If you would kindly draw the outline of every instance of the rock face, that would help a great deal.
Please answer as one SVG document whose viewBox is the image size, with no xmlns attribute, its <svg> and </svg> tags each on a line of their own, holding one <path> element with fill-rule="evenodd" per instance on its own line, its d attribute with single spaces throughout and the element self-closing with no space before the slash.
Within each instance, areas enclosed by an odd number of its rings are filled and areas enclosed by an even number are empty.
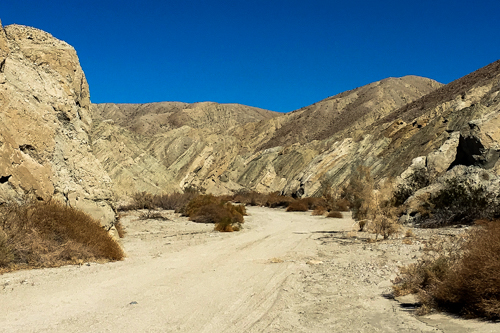
<svg viewBox="0 0 500 333">
<path fill-rule="evenodd" d="M 286 114 L 277 114 L 269 111 L 237 105 L 222 105 L 214 103 L 199 103 L 191 105 L 180 103 L 157 103 L 141 105 L 122 105 L 106 104 L 93 106 L 94 124 L 92 138 L 94 152 L 114 181 L 117 192 L 127 196 L 137 191 L 162 192 L 180 191 L 187 186 L 202 188 L 212 193 L 223 194 L 245 189 L 251 189 L 263 192 L 282 191 L 291 194 L 311 195 L 318 191 L 323 181 L 334 176 L 343 181 L 350 173 L 350 168 L 343 171 L 343 178 L 338 178 L 338 172 L 331 173 L 337 160 L 345 161 L 344 167 L 349 164 L 350 154 L 356 154 L 364 129 L 396 109 L 442 86 L 433 80 L 411 76 L 402 78 L 390 78 L 326 99 L 308 107 Z M 372 149 L 364 143 L 364 149 Z"/>
<path fill-rule="evenodd" d="M 114 222 L 114 212 L 112 206 L 113 193 L 110 178 L 92 153 L 89 135 L 92 123 L 90 112 L 90 102 L 88 85 L 75 51 L 71 46 L 38 29 L 17 25 L 11 25 L 0 29 L 0 202 L 17 199 L 27 192 L 33 192 L 38 198 L 48 199 L 52 197 L 65 201 L 72 206 L 80 208 L 101 220 L 104 225 Z"/>
<path fill-rule="evenodd" d="M 237 104 L 167 102 L 146 104 L 107 104 L 91 105 L 87 83 L 74 49 L 67 44 L 38 29 L 15 25 L 0 30 L 0 203 L 17 198 L 30 191 L 42 198 L 54 197 L 92 213 L 106 224 L 113 221 L 112 199 L 127 197 L 138 191 L 157 193 L 179 191 L 191 185 L 217 195 L 246 189 L 264 192 L 278 191 L 297 196 L 317 196 L 326 188 L 341 188 L 360 165 L 368 167 L 377 182 L 391 177 L 404 186 L 421 186 L 412 190 L 429 193 L 440 188 L 440 181 L 463 169 L 463 175 L 488 175 L 489 179 L 500 179 L 500 60 L 445 86 L 432 80 L 413 76 L 387 79 L 337 95 L 291 113 L 283 114 Z M 414 181 L 424 173 L 424 181 Z M 483 186 L 496 189 L 497 185 Z"/>
<path fill-rule="evenodd" d="M 325 187 L 338 188 L 347 182 L 359 165 L 368 166 L 377 181 L 394 177 L 399 184 L 412 179 L 414 171 L 419 170 L 435 180 L 457 165 L 472 166 L 489 170 L 494 176 L 499 174 L 500 62 L 496 62 L 445 86 L 431 80 L 417 77 L 391 78 L 331 97 L 305 108 L 283 115 L 262 116 L 265 112 L 242 122 L 224 120 L 224 126 L 215 125 L 228 116 L 215 104 L 190 105 L 179 103 L 154 106 L 150 104 L 123 107 L 118 105 L 95 106 L 94 110 L 93 145 L 96 155 L 114 180 L 119 193 L 128 194 L 141 190 L 156 192 L 178 191 L 187 186 L 201 187 L 212 193 L 228 193 L 244 189 L 265 192 L 281 191 L 286 194 L 301 196 L 319 195 Z M 146 119 L 164 119 L 162 129 L 141 130 L 142 126 L 153 127 Z M 193 112 L 189 109 L 200 107 L 205 111 Z M 163 106 L 165 111 L 157 112 Z M 218 119 L 211 122 L 204 119 Z"/>
</svg>

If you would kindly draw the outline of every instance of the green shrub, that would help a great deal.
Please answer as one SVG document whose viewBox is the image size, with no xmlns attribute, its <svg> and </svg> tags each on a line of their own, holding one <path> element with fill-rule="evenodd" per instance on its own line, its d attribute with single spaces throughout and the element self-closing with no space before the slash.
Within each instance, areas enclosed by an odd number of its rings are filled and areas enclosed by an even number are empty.
<svg viewBox="0 0 500 333">
<path fill-rule="evenodd" d="M 433 195 L 429 198 L 426 209 L 430 210 L 430 214 L 421 217 L 419 223 L 424 227 L 438 227 L 459 224 L 471 224 L 474 220 L 481 219 L 486 219 L 491 220 L 500 216 L 500 207 L 496 203 L 498 194 L 487 190 L 485 186 L 481 184 L 473 184 L 467 181 L 461 180 L 455 177 L 446 181 L 444 189 Z"/>
</svg>

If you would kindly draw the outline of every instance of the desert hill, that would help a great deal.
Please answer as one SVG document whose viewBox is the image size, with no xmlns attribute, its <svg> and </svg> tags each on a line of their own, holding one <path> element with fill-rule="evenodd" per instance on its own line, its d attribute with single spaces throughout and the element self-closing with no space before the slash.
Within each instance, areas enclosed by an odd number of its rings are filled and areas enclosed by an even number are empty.
<svg viewBox="0 0 500 333">
<path fill-rule="evenodd" d="M 138 104 L 114 104 L 108 103 L 95 105 L 94 117 L 102 119 L 111 119 L 117 124 L 133 132 L 148 135 L 153 135 L 166 132 L 184 126 L 201 129 L 205 129 L 209 132 L 217 133 L 226 132 L 235 126 L 251 122 L 255 122 L 266 119 L 277 117 L 280 113 L 270 111 L 238 104 L 220 104 L 212 102 L 204 102 L 191 104 L 176 102 L 159 102 L 161 103 Z"/>
<path fill-rule="evenodd" d="M 187 186 L 194 186 L 215 193 L 227 193 L 247 188 L 262 191 L 282 191 L 288 179 L 297 175 L 314 157 L 325 150 L 324 140 L 343 130 L 358 131 L 407 103 L 441 86 L 435 81 L 413 76 L 401 78 L 390 78 L 326 99 L 308 107 L 286 114 L 282 114 L 236 104 L 198 103 L 192 105 L 179 103 L 155 103 L 139 105 L 124 105 L 108 104 L 94 105 L 94 127 L 92 138 L 95 153 L 113 179 L 118 192 L 130 194 L 137 191 L 159 192 L 180 190 Z M 292 144 L 304 145 L 314 142 L 304 153 L 300 149 L 290 150 Z M 116 151 L 120 152 L 119 156 L 113 155 Z M 286 146 L 287 152 L 281 152 Z"/>
<path fill-rule="evenodd" d="M 325 187 L 337 188 L 348 181 L 359 165 L 368 166 L 377 181 L 392 177 L 402 184 L 417 170 L 424 170 L 433 182 L 449 174 L 477 174 L 482 169 L 493 182 L 500 172 L 500 125 L 500 61 L 493 63 L 445 86 L 429 79 L 413 76 L 386 79 L 324 99 L 310 106 L 285 114 L 237 104 L 167 102 L 143 104 L 91 104 L 86 80 L 75 51 L 71 46 L 38 29 L 14 25 L 0 29 L 0 152 L 0 202 L 14 200 L 29 191 L 41 198 L 54 197 L 90 212 L 107 223 L 114 219 L 113 206 L 115 201 L 142 190 L 154 193 L 180 191 L 190 186 L 219 194 L 247 190 L 266 192 L 278 191 L 298 196 L 319 195 Z"/>
<path fill-rule="evenodd" d="M 279 128 L 271 139 L 261 147 L 268 148 L 290 144 L 299 143 L 303 144 L 315 140 L 324 140 L 340 132 L 350 135 L 357 130 L 362 130 L 375 121 L 386 116 L 392 111 L 433 91 L 442 85 L 438 82 L 425 78 L 414 76 L 407 76 L 400 78 L 389 78 L 349 91 L 344 92 L 293 112 L 289 114 L 284 124 Z"/>
</svg>

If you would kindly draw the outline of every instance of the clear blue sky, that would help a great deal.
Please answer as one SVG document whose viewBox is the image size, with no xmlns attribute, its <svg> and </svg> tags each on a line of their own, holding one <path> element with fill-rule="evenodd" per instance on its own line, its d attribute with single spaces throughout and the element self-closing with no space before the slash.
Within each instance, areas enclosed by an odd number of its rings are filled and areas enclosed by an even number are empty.
<svg viewBox="0 0 500 333">
<path fill-rule="evenodd" d="M 376 1 L 214 0 L 145 1 L 67 0 L 35 1 L 7 0 L 0 5 L 0 18 L 5 26 L 14 23 L 32 26 L 46 31 L 75 47 L 90 85 L 91 100 L 96 103 L 108 102 L 139 103 L 163 101 L 239 103 L 282 112 L 291 111 L 344 91 L 392 76 L 416 75 L 428 77 L 446 84 L 500 58 L 500 0 L 461 1 L 427 1 Z"/>
</svg>

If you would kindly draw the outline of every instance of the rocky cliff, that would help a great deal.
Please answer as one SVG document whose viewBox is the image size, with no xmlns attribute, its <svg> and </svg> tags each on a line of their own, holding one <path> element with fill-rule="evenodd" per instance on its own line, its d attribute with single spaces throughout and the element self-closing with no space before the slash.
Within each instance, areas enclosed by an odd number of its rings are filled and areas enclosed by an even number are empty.
<svg viewBox="0 0 500 333">
<path fill-rule="evenodd" d="M 93 154 L 89 135 L 92 124 L 90 108 L 89 88 L 75 51 L 71 46 L 47 33 L 31 27 L 12 25 L 2 28 L 0 23 L 0 202 L 20 199 L 26 192 L 31 192 L 39 198 L 44 199 L 54 198 L 62 200 L 75 207 L 81 208 L 107 224 L 114 222 L 114 212 L 112 208 L 113 193 L 110 178 Z"/>
</svg>

